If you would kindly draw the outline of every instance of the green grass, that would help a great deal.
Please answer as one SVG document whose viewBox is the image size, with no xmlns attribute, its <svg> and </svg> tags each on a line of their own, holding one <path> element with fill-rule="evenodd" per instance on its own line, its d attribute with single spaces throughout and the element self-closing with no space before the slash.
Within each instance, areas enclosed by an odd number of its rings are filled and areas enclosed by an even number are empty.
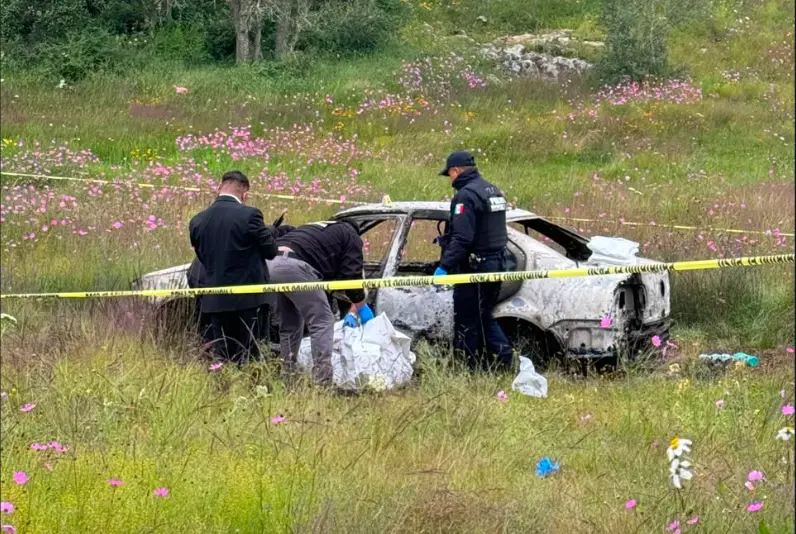
<svg viewBox="0 0 796 534">
<path fill-rule="evenodd" d="M 471 377 L 426 359 L 420 384 L 396 394 L 336 398 L 301 385 L 287 390 L 267 372 L 227 368 L 210 375 L 200 359 L 161 352 L 148 341 L 115 333 L 92 331 L 96 338 L 79 346 L 69 342 L 37 363 L 18 350 L 4 352 L 3 390 L 10 392 L 2 410 L 3 498 L 18 508 L 9 520 L 31 532 L 60 532 L 101 529 L 105 532 L 233 532 L 657 532 L 673 521 L 699 515 L 702 530 L 753 531 L 762 520 L 774 532 L 785 532 L 793 522 L 792 447 L 773 438 L 786 419 L 779 413 L 781 388 L 792 389 L 791 377 L 768 371 L 729 371 L 727 375 L 704 379 L 688 368 L 673 376 L 633 371 L 622 380 L 575 380 L 551 374 L 549 399 L 531 399 L 512 392 L 507 403 L 498 402 L 494 394 L 509 387 L 510 377 Z M 695 479 L 679 492 L 670 486 L 665 448 L 673 436 L 692 438 Z M 535 463 L 544 455 L 560 462 L 562 471 L 545 480 L 535 476 Z M 70 448 L 62 454 L 29 450 L 30 443 L 56 440 Z M 767 480 L 752 494 L 742 486 L 749 470 L 763 470 Z M 22 341 L 14 331 L 3 342 L 31 348 L 45 339 Z M 10 482 L 11 471 L 25 471 L 31 479 L 23 488 Z M 744 508 L 755 498 L 765 502 L 764 512 L 749 515 Z M 33 412 L 19 413 L 19 407 L 28 401 L 37 404 Z M 158 487 L 169 488 L 164 500 L 151 493 Z M 624 502 L 636 498 L 638 509 L 626 511 Z M 274 415 L 284 415 L 284 424 L 270 423 Z M 122 479 L 124 486 L 112 488 L 110 478 Z M 714 404 L 721 398 L 727 403 L 721 411 Z"/>
</svg>

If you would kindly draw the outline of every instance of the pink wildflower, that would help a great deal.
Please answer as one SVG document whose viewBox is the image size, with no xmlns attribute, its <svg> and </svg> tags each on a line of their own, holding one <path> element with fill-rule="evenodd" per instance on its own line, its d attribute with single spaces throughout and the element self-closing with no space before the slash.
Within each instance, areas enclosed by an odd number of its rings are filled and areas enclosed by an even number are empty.
<svg viewBox="0 0 796 534">
<path fill-rule="evenodd" d="M 162 487 L 160 488 L 156 488 L 153 492 L 154 495 L 158 497 L 166 497 L 169 495 L 169 491 L 166 487 Z"/>
<path fill-rule="evenodd" d="M 685 522 L 690 525 L 694 525 L 698 523 L 699 521 L 699 516 L 694 516 L 692 517 Z"/>
<path fill-rule="evenodd" d="M 794 410 L 795 412 L 794 406 L 790 404 L 785 404 L 781 409 L 782 414 L 786 416 L 790 416 L 794 415 Z"/>
<path fill-rule="evenodd" d="M 18 485 L 25 485 L 28 481 L 28 477 L 26 473 L 22 471 L 18 471 L 13 473 L 13 481 Z"/>
<path fill-rule="evenodd" d="M 656 347 L 660 347 L 662 343 L 661 338 L 658 336 L 656 335 L 651 338 L 652 345 Z"/>
<path fill-rule="evenodd" d="M 114 487 L 118 487 L 123 485 L 123 481 L 120 480 L 115 478 L 111 478 L 110 480 L 109 478 L 109 485 Z"/>
<path fill-rule="evenodd" d="M 20 408 L 20 412 L 26 413 L 32 411 L 36 406 L 36 404 L 31 403 L 27 403 Z"/>
<path fill-rule="evenodd" d="M 0 512 L 7 514 L 11 514 L 13 513 L 15 509 L 14 505 L 10 502 L 6 501 L 2 501 L 1 503 L 0 501 Z"/>
<path fill-rule="evenodd" d="M 603 316 L 600 323 L 600 327 L 603 328 L 610 328 L 612 324 L 612 318 L 609 316 Z"/>
<path fill-rule="evenodd" d="M 214 363 L 209 366 L 209 370 L 212 372 L 216 371 L 222 368 L 223 367 L 223 363 L 219 362 L 218 363 Z"/>
<path fill-rule="evenodd" d="M 629 499 L 625 504 L 625 508 L 628 509 L 634 509 L 637 505 L 637 501 L 634 499 Z"/>
<path fill-rule="evenodd" d="M 755 501 L 750 504 L 746 507 L 747 512 L 752 513 L 756 512 L 764 508 L 764 504 L 763 503 L 758 501 Z"/>
<path fill-rule="evenodd" d="M 720 399 L 715 402 L 716 408 L 721 409 L 723 409 L 725 406 L 725 401 L 722 399 Z"/>
<path fill-rule="evenodd" d="M 285 421 L 285 417 L 281 415 L 276 415 L 278 416 L 273 416 L 271 419 L 271 423 L 274 424 L 281 424 Z"/>
<path fill-rule="evenodd" d="M 15 527 L 11 525 L 4 524 L 0 526 L 0 530 L 5 534 L 17 534 L 17 531 Z"/>
<path fill-rule="evenodd" d="M 748 473 L 748 481 L 751 482 L 760 481 L 764 479 L 764 476 L 762 472 L 757 470 L 754 470 Z"/>
<path fill-rule="evenodd" d="M 186 87 L 176 86 L 176 85 L 172 87 L 174 87 L 177 94 L 183 94 L 187 93 L 187 89 Z"/>
</svg>

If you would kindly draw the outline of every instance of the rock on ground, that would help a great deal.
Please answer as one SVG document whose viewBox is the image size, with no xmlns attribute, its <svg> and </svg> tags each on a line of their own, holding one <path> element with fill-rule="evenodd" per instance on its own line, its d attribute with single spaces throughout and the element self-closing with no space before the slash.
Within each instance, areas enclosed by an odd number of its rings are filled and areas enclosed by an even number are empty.
<svg viewBox="0 0 796 534">
<path fill-rule="evenodd" d="M 603 48 L 603 43 L 598 41 L 586 41 L 573 38 L 573 30 L 559 30 L 540 34 L 527 34 L 503 37 L 488 45 L 482 47 L 481 51 L 484 56 L 501 64 L 505 70 L 520 76 L 554 80 L 574 74 L 582 74 L 592 68 L 592 64 L 575 56 L 586 47 L 595 50 Z"/>
</svg>

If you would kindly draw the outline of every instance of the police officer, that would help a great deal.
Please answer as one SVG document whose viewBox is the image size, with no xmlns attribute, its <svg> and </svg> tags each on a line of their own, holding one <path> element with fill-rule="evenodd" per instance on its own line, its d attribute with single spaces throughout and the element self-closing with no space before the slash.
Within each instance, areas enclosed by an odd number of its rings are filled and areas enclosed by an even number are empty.
<svg viewBox="0 0 796 534">
<path fill-rule="evenodd" d="M 440 175 L 450 177 L 455 193 L 451 202 L 450 219 L 447 233 L 438 240 L 442 248 L 441 263 L 435 272 L 435 276 L 450 274 L 500 272 L 505 270 L 507 237 L 506 224 L 507 203 L 499 189 L 481 177 L 477 169 L 472 155 L 464 151 L 451 153 Z M 513 356 L 511 346 L 505 334 L 492 315 L 500 290 L 500 282 L 475 284 L 457 284 L 453 288 L 454 311 L 454 348 L 464 352 L 467 364 L 472 369 L 483 367 L 511 369 Z M 480 358 L 479 354 L 484 347 L 496 360 L 493 364 Z"/>
</svg>

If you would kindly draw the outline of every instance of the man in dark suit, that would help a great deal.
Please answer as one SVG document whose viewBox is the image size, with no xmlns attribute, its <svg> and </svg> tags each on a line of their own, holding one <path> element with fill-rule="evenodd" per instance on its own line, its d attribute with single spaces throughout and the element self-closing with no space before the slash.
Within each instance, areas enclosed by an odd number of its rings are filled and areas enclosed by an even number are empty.
<svg viewBox="0 0 796 534">
<path fill-rule="evenodd" d="M 266 260 L 274 258 L 278 251 L 275 239 L 275 230 L 265 225 L 262 212 L 258 209 L 244 204 L 248 195 L 249 182 L 246 176 L 238 171 L 231 171 L 223 175 L 217 198 L 213 204 L 192 219 L 189 226 L 191 243 L 198 259 L 206 271 L 206 287 L 213 287 L 264 284 L 268 282 Z M 214 338 L 214 353 L 221 359 L 243 362 L 257 349 L 255 336 L 258 326 L 256 322 L 260 309 L 267 301 L 264 293 L 235 295 L 205 295 L 202 299 L 202 312 L 209 314 Z"/>
</svg>

